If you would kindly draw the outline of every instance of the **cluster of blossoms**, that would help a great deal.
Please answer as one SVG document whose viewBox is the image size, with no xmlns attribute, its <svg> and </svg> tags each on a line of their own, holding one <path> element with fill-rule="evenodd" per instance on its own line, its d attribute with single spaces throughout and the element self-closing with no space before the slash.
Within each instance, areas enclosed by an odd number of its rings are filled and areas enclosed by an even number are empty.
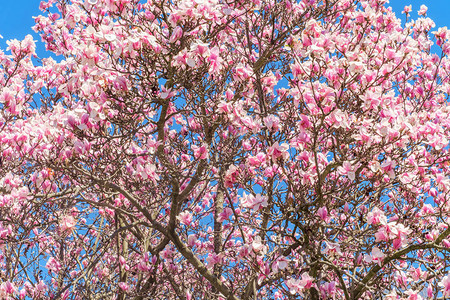
<svg viewBox="0 0 450 300">
<path fill-rule="evenodd" d="M 450 155 L 449 151 L 450 121 L 450 32 L 445 28 L 433 29 L 435 23 L 426 17 L 427 7 L 421 6 L 418 20 L 410 20 L 411 7 L 405 7 L 406 24 L 396 17 L 384 0 L 252 0 L 234 1 L 212 0 L 46 0 L 39 4 L 43 15 L 36 17 L 34 29 L 56 57 L 37 60 L 32 36 L 8 42 L 8 50 L 0 52 L 0 299 L 11 299 L 108 299 L 414 299 L 450 297 L 449 257 L 450 237 Z"/>
</svg>

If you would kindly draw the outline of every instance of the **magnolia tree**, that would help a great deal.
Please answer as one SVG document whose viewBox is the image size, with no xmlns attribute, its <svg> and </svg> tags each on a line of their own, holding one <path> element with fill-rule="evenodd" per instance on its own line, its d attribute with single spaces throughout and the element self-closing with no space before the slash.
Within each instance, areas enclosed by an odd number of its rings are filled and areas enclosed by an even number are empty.
<svg viewBox="0 0 450 300">
<path fill-rule="evenodd" d="M 449 121 L 450 32 L 444 27 L 432 32 L 434 24 L 421 6 L 418 20 L 409 19 L 410 7 L 406 7 L 400 21 L 383 0 L 356 1 L 352 0 L 176 0 L 172 1 L 104 0 L 46 0 L 39 5 L 44 15 L 36 17 L 34 30 L 39 33 L 53 57 L 37 60 L 33 38 L 8 41 L 7 53 L 0 52 L 0 299 L 440 299 L 450 297 L 450 182 Z"/>
</svg>

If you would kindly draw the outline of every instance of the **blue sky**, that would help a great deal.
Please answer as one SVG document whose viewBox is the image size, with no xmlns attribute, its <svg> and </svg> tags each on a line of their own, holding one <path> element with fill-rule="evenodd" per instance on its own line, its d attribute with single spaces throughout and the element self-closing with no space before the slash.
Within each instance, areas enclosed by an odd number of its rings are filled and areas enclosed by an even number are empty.
<svg viewBox="0 0 450 300">
<path fill-rule="evenodd" d="M 450 1 L 448 0 L 394 0 L 390 0 L 389 6 L 393 7 L 394 11 L 400 16 L 398 17 L 404 18 L 404 15 L 401 15 L 401 11 L 402 11 L 405 5 L 412 5 L 412 15 L 415 19 L 417 16 L 417 12 L 422 4 L 424 4 L 428 7 L 428 11 L 427 16 L 434 20 L 436 24 L 436 28 L 446 26 L 450 28 Z"/>
<path fill-rule="evenodd" d="M 26 34 L 32 33 L 31 27 L 34 25 L 34 21 L 32 17 L 40 14 L 39 6 L 40 0 L 2 0 L 0 7 L 0 33 L 4 38 L 0 42 L 0 49 L 6 49 L 6 40 L 15 38 L 20 39 L 24 38 Z M 438 27 L 442 27 L 445 26 L 450 27 L 450 0 L 391 0 L 389 5 L 392 6 L 399 15 L 405 5 L 412 4 L 413 12 L 413 16 L 416 17 L 416 13 L 421 4 L 425 4 L 429 7 L 428 16 L 433 19 Z M 39 56 L 46 56 L 44 52 L 44 47 L 41 42 L 38 45 L 38 52 Z M 35 36 L 35 39 L 40 41 L 39 37 Z"/>
<path fill-rule="evenodd" d="M 6 46 L 6 40 L 11 39 L 23 39 L 27 34 L 31 34 L 33 32 L 31 28 L 34 24 L 34 20 L 32 17 L 40 14 L 39 6 L 40 0 L 3 0 L 0 5 L 0 33 L 4 38 L 0 42 L 0 47 L 4 50 Z M 40 44 L 39 50 L 43 51 L 44 46 Z M 38 40 L 37 36 L 35 39 Z"/>
</svg>

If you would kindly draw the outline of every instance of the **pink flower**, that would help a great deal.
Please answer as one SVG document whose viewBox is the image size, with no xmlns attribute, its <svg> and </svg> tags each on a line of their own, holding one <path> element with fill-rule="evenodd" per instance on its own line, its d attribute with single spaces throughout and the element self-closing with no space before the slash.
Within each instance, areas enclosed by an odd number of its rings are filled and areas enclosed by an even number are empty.
<svg viewBox="0 0 450 300">
<path fill-rule="evenodd" d="M 304 287 L 301 281 L 302 280 L 291 278 L 290 279 L 286 281 L 286 285 L 289 289 L 289 292 L 293 295 L 298 294 L 303 295 L 302 292 Z"/>
<path fill-rule="evenodd" d="M 409 15 L 409 14 L 412 10 L 412 5 L 408 5 L 410 6 L 405 6 L 403 12 L 402 10 L 402 14 L 404 14 Z"/>
<path fill-rule="evenodd" d="M 275 132 L 279 130 L 279 126 L 280 120 L 277 116 L 271 115 L 268 116 L 264 118 L 264 123 L 269 130 Z"/>
<path fill-rule="evenodd" d="M 20 299 L 25 299 L 27 293 L 25 289 L 21 289 L 19 293 L 19 295 Z"/>
<path fill-rule="evenodd" d="M 450 248 L 450 241 L 448 239 L 444 239 L 442 242 L 443 244 L 446 248 Z"/>
<path fill-rule="evenodd" d="M 74 229 L 77 222 L 76 221 L 74 217 L 69 215 L 66 215 L 61 219 L 60 226 L 61 231 L 66 232 L 64 231 L 71 232 L 74 230 Z"/>
<path fill-rule="evenodd" d="M 263 244 L 260 236 L 256 236 L 253 241 L 251 246 L 252 246 L 253 251 L 257 253 L 260 252 L 264 254 L 266 249 L 266 246 Z"/>
<path fill-rule="evenodd" d="M 391 222 L 386 225 L 386 232 L 387 232 L 393 237 L 397 237 L 404 238 L 412 232 L 412 230 L 400 223 L 397 223 Z"/>
<path fill-rule="evenodd" d="M 203 145 L 199 147 L 195 145 L 192 145 L 192 150 L 194 151 L 194 155 L 195 159 L 199 160 L 204 159 L 206 159 L 208 156 L 208 151 L 206 146 L 204 145 Z"/>
<path fill-rule="evenodd" d="M 335 281 L 331 281 L 331 282 L 324 283 L 321 287 L 322 294 L 324 295 L 324 299 L 327 298 L 327 299 L 331 297 L 332 299 L 336 291 L 336 283 Z"/>
<path fill-rule="evenodd" d="M 263 207 L 267 207 L 268 203 L 267 201 L 267 197 L 257 194 L 256 197 L 251 194 L 247 195 L 244 191 L 241 202 L 243 207 L 252 209 L 256 211 L 262 208 Z"/>
<path fill-rule="evenodd" d="M 186 300 L 192 300 L 192 293 L 191 295 L 190 291 L 186 291 Z"/>
<path fill-rule="evenodd" d="M 388 174 L 389 178 L 393 179 L 395 176 L 395 169 L 396 165 L 395 161 L 394 161 L 389 158 L 387 158 L 381 165 L 382 170 Z"/>
<path fill-rule="evenodd" d="M 53 257 L 50 257 L 46 264 L 46 268 L 49 270 L 49 274 L 51 272 L 53 272 L 57 274 L 61 268 L 61 264 Z"/>
<path fill-rule="evenodd" d="M 15 285 L 8 280 L 9 281 L 3 282 L 0 286 L 0 295 L 2 294 L 6 296 L 7 295 L 11 295 L 16 293 L 17 291 Z M 10 299 L 8 296 L 7 299 Z"/>
<path fill-rule="evenodd" d="M 237 181 L 237 177 L 239 176 L 239 170 L 236 166 L 232 165 L 228 168 L 228 169 L 225 174 L 225 186 L 230 187 Z"/>
<path fill-rule="evenodd" d="M 287 283 L 286 284 L 289 289 L 289 292 L 293 295 L 297 294 L 303 295 L 302 293 L 304 289 L 308 289 L 312 287 L 314 285 L 313 282 L 313 278 L 306 272 L 302 274 L 301 279 L 297 279 L 291 278 L 285 282 Z"/>
<path fill-rule="evenodd" d="M 118 284 L 120 288 L 121 289 L 126 292 L 127 291 L 129 290 L 129 285 L 125 282 L 119 282 L 119 284 Z"/>
<path fill-rule="evenodd" d="M 283 256 L 279 258 L 277 262 L 277 268 L 283 270 L 287 268 L 289 261 Z"/>
<path fill-rule="evenodd" d="M 366 261 L 369 262 L 378 262 L 378 263 L 380 266 L 385 256 L 385 254 L 377 247 L 373 247 L 372 251 L 371 256 L 366 257 Z"/>
<path fill-rule="evenodd" d="M 339 255 L 339 256 L 343 254 L 338 243 L 326 242 L 325 243 L 325 248 L 321 250 L 321 253 L 329 255 L 331 254 L 335 255 L 333 254 Z"/>
<path fill-rule="evenodd" d="M 433 296 L 433 287 L 430 283 L 427 288 L 427 296 L 428 298 L 432 298 Z"/>
<path fill-rule="evenodd" d="M 188 246 L 192 248 L 193 247 L 195 246 L 197 240 L 197 236 L 192 234 L 191 233 L 188 237 Z"/>
<path fill-rule="evenodd" d="M 235 75 L 236 73 L 235 79 L 238 81 L 246 80 L 250 77 L 252 72 L 251 71 L 250 69 L 242 65 L 238 65 L 235 70 Z"/>
<path fill-rule="evenodd" d="M 310 123 L 308 116 L 302 114 L 300 117 L 301 117 L 301 120 L 299 124 L 301 129 L 306 130 L 304 129 L 308 129 L 311 125 L 311 121 Z"/>
<path fill-rule="evenodd" d="M 326 207 L 322 207 L 317 210 L 317 214 L 323 221 L 327 222 L 329 221 L 328 216 L 328 212 Z"/>
<path fill-rule="evenodd" d="M 169 43 L 173 43 L 181 38 L 183 34 L 183 31 L 181 27 L 177 26 L 172 33 L 171 37 L 170 38 Z"/>
<path fill-rule="evenodd" d="M 124 266 L 126 264 L 126 260 L 123 256 L 119 256 L 119 262 L 121 266 Z"/>
<path fill-rule="evenodd" d="M 221 256 L 215 253 L 209 253 L 207 258 L 206 259 L 208 266 L 213 266 L 221 262 Z"/>
<path fill-rule="evenodd" d="M 421 300 L 423 299 L 419 294 L 418 292 L 410 289 L 406 291 L 405 294 L 409 295 L 408 300 Z"/>
<path fill-rule="evenodd" d="M 305 289 L 309 289 L 310 288 L 314 285 L 313 282 L 314 279 L 306 272 L 305 271 L 302 275 L 302 279 L 301 281 Z"/>
<path fill-rule="evenodd" d="M 352 166 L 351 162 L 347 161 L 345 161 L 342 166 L 338 167 L 338 170 L 339 174 L 343 175 L 347 175 L 350 180 L 354 180 L 356 175 L 355 174 L 355 168 L 356 167 Z"/>
<path fill-rule="evenodd" d="M 436 39 L 438 39 L 437 43 L 438 45 L 442 45 L 443 42 L 447 37 L 449 33 L 449 29 L 448 31 L 447 27 L 439 27 L 437 31 L 431 32 L 435 35 Z"/>
<path fill-rule="evenodd" d="M 44 281 L 40 280 L 36 286 L 35 285 L 35 289 L 38 293 L 42 293 L 46 291 L 47 287 L 47 286 Z"/>
<path fill-rule="evenodd" d="M 251 156 L 247 158 L 247 161 L 250 166 L 258 167 L 263 163 L 266 161 L 266 154 L 262 153 L 259 153 L 255 156 Z"/>
<path fill-rule="evenodd" d="M 186 211 L 181 213 L 180 213 L 178 217 L 177 218 L 183 225 L 188 226 L 191 224 L 192 220 L 192 214 Z"/>
<path fill-rule="evenodd" d="M 387 219 L 383 211 L 382 212 L 379 208 L 375 207 L 372 211 L 367 214 L 367 223 L 369 224 L 376 225 L 380 224 L 380 223 L 384 225 L 387 223 Z"/>
<path fill-rule="evenodd" d="M 298 78 L 302 73 L 303 72 L 302 67 L 300 64 L 295 64 L 291 65 L 291 67 L 292 73 L 294 78 Z"/>
<path fill-rule="evenodd" d="M 220 50 L 217 46 L 210 50 L 210 52 L 211 52 L 209 57 L 208 58 L 209 63 L 210 61 L 210 65 L 209 72 L 210 72 L 213 74 L 214 74 L 219 72 L 222 66 L 223 60 L 220 56 Z"/>
<path fill-rule="evenodd" d="M 209 52 L 209 44 L 203 43 L 199 41 L 198 41 L 191 45 L 191 51 L 192 51 L 197 54 L 201 56 L 208 56 Z"/>
<path fill-rule="evenodd" d="M 444 289 L 443 292 L 444 297 L 449 296 L 450 296 L 450 275 L 448 275 L 444 277 L 443 278 L 438 285 Z"/>
<path fill-rule="evenodd" d="M 156 166 L 152 164 L 147 164 L 145 167 L 144 178 L 150 178 L 155 185 L 159 179 L 159 175 L 156 172 Z"/>
<path fill-rule="evenodd" d="M 219 214 L 218 219 L 219 222 L 222 222 L 229 219 L 229 218 L 233 213 L 232 209 L 228 207 L 227 207 Z"/>
<path fill-rule="evenodd" d="M 435 211 L 431 204 L 424 204 L 421 210 L 421 212 L 420 210 L 422 216 L 434 214 L 435 212 Z"/>
<path fill-rule="evenodd" d="M 426 7 L 428 6 L 422 5 L 421 4 L 420 9 L 418 12 L 418 15 L 425 16 L 427 12 L 428 8 Z"/>
<path fill-rule="evenodd" d="M 0 103 L 4 103 L 5 106 L 9 106 L 14 100 L 15 102 L 15 97 L 13 93 L 10 89 L 6 88 L 5 87 L 0 95 Z"/>
<path fill-rule="evenodd" d="M 217 108 L 219 108 L 216 110 L 220 113 L 223 113 L 228 114 L 231 110 L 231 105 L 228 103 L 224 101 L 222 101 L 218 104 Z"/>
<path fill-rule="evenodd" d="M 431 195 L 429 196 L 435 197 L 439 194 L 438 193 L 436 189 L 435 188 L 431 188 L 429 194 Z"/>
<path fill-rule="evenodd" d="M 276 160 L 279 158 L 288 159 L 289 157 L 289 152 L 288 154 L 289 146 L 289 145 L 285 143 L 282 143 L 281 145 L 277 142 L 268 148 L 268 153 L 272 158 L 272 159 Z"/>
<path fill-rule="evenodd" d="M 169 88 L 168 90 L 165 86 L 161 86 L 161 90 L 160 95 L 159 93 L 160 98 L 165 99 L 167 99 L 176 95 L 176 93 L 171 89 Z"/>
<path fill-rule="evenodd" d="M 384 228 L 380 228 L 375 234 L 375 238 L 376 240 L 374 241 L 378 242 L 383 241 L 388 241 L 389 239 L 389 237 Z"/>
<path fill-rule="evenodd" d="M 439 235 L 439 231 L 435 229 L 434 229 L 429 232 L 425 234 L 425 238 L 430 241 L 436 240 Z"/>
</svg>

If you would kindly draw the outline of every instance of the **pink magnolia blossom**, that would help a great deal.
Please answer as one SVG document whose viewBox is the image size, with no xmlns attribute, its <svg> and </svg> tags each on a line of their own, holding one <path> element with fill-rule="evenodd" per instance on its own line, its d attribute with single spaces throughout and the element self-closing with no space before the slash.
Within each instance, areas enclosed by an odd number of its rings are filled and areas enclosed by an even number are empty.
<svg viewBox="0 0 450 300">
<path fill-rule="evenodd" d="M 181 27 L 178 26 L 174 29 L 169 41 L 171 43 L 173 43 L 181 38 L 183 34 L 183 31 Z"/>
<path fill-rule="evenodd" d="M 206 259 L 208 266 L 212 267 L 213 266 L 221 262 L 221 256 L 214 253 L 210 253 Z"/>
<path fill-rule="evenodd" d="M 327 297 L 327 298 L 330 297 L 334 298 L 334 296 L 336 292 L 336 283 L 335 281 L 331 281 L 326 283 L 321 286 L 321 290 L 324 298 Z"/>
<path fill-rule="evenodd" d="M 129 290 L 129 285 L 125 282 L 119 282 L 119 284 L 118 284 L 120 288 L 121 289 L 126 292 L 127 291 Z"/>
<path fill-rule="evenodd" d="M 318 209 L 317 214 L 323 221 L 328 222 L 329 220 L 328 215 L 328 211 L 326 207 L 322 207 Z"/>
<path fill-rule="evenodd" d="M 342 166 L 338 168 L 339 173 L 342 175 L 347 175 L 350 180 L 354 180 L 355 178 L 355 168 L 349 161 L 345 161 Z"/>
<path fill-rule="evenodd" d="M 264 245 L 260 236 L 256 236 L 258 237 L 255 237 L 251 245 L 254 252 L 255 251 L 257 253 L 264 254 L 264 253 L 266 250 L 266 246 Z"/>
<path fill-rule="evenodd" d="M 277 262 L 276 265 L 277 268 L 281 270 L 283 270 L 287 268 L 288 266 L 289 261 L 284 257 L 280 257 Z"/>
<path fill-rule="evenodd" d="M 192 234 L 188 236 L 188 244 L 190 247 L 194 247 L 196 243 L 197 239 L 198 238 L 194 235 Z"/>
<path fill-rule="evenodd" d="M 439 286 L 443 289 L 442 292 L 444 296 L 444 297 L 449 296 L 450 296 L 450 276 L 447 275 L 446 277 L 445 275 L 439 283 Z"/>
<path fill-rule="evenodd" d="M 256 196 L 251 195 L 253 194 L 248 194 L 244 193 L 241 202 L 243 207 L 248 208 L 249 208 L 256 211 L 268 206 L 267 198 L 264 196 L 259 195 L 261 194 L 256 194 Z"/>
<path fill-rule="evenodd" d="M 418 10 L 418 15 L 425 16 L 427 12 L 428 8 L 426 5 L 421 5 L 420 8 L 419 12 Z"/>
<path fill-rule="evenodd" d="M 303 291 L 309 289 L 314 286 L 313 279 L 308 273 L 303 273 L 301 277 L 301 279 L 297 279 L 291 278 L 286 282 L 287 287 L 288 286 L 289 290 L 292 295 L 298 294 L 303 295 Z"/>
<path fill-rule="evenodd" d="M 386 256 L 378 247 L 374 247 L 372 250 L 370 255 L 366 255 L 365 257 L 365 261 L 368 262 L 374 262 L 379 263 L 377 264 L 381 266 L 383 260 Z"/>
<path fill-rule="evenodd" d="M 71 232 L 73 231 L 75 227 L 77 222 L 73 216 L 67 215 L 63 217 L 62 217 L 61 221 L 60 226 L 61 231 L 66 232 Z"/>
<path fill-rule="evenodd" d="M 427 290 L 427 295 L 429 298 L 433 297 L 433 287 L 432 285 L 428 285 Z"/>
<path fill-rule="evenodd" d="M 273 115 L 267 116 L 269 117 L 264 118 L 264 123 L 268 129 L 274 132 L 278 131 L 279 130 L 279 126 L 280 120 L 279 118 Z"/>
<path fill-rule="evenodd" d="M 195 145 L 192 145 L 192 148 L 194 152 L 194 156 L 196 160 L 206 159 L 208 156 L 208 152 L 207 147 L 203 145 L 199 147 Z"/>
<path fill-rule="evenodd" d="M 369 224 L 376 225 L 380 224 L 385 225 L 387 224 L 387 219 L 383 211 L 382 212 L 379 208 L 375 207 L 372 211 L 368 213 L 367 218 L 367 223 Z"/>
<path fill-rule="evenodd" d="M 229 219 L 229 218 L 233 213 L 232 209 L 227 207 L 227 208 L 224 209 L 219 215 L 218 221 L 221 222 L 222 222 Z"/>
<path fill-rule="evenodd" d="M 189 212 L 186 211 L 181 213 L 180 214 L 177 218 L 178 218 L 181 224 L 188 226 L 190 226 L 191 223 L 193 219 L 192 218 L 192 214 Z"/>
<path fill-rule="evenodd" d="M 56 274 L 60 271 L 61 267 L 61 263 L 57 261 L 54 257 L 50 257 L 46 264 L 46 268 L 50 271 L 48 272 L 54 272 Z"/>
<path fill-rule="evenodd" d="M 19 293 L 19 298 L 21 299 L 25 299 L 26 295 L 27 295 L 27 291 L 25 289 L 21 289 Z"/>
<path fill-rule="evenodd" d="M 290 146 L 286 143 L 279 144 L 277 141 L 275 144 L 268 148 L 268 155 L 272 157 L 273 160 L 277 160 L 278 158 L 287 159 L 289 156 L 289 151 L 288 153 L 289 147 Z"/>
<path fill-rule="evenodd" d="M 291 294 L 294 295 L 298 293 L 298 294 L 303 295 L 302 291 L 304 287 L 301 281 L 302 280 L 292 278 L 286 281 L 287 288 L 288 287 Z"/>
<path fill-rule="evenodd" d="M 17 293 L 17 289 L 13 283 L 12 284 L 9 280 L 4 282 L 0 285 L 0 295 L 1 295 L 6 298 L 4 299 L 8 299 L 12 296 Z"/>
<path fill-rule="evenodd" d="M 338 243 L 326 242 L 325 243 L 325 249 L 324 247 L 321 251 L 321 253 L 324 253 L 328 255 L 337 255 L 339 256 L 343 254 Z"/>
<path fill-rule="evenodd" d="M 408 5 L 410 6 L 405 6 L 402 12 L 403 13 L 407 15 L 412 11 L 412 5 Z"/>
</svg>

